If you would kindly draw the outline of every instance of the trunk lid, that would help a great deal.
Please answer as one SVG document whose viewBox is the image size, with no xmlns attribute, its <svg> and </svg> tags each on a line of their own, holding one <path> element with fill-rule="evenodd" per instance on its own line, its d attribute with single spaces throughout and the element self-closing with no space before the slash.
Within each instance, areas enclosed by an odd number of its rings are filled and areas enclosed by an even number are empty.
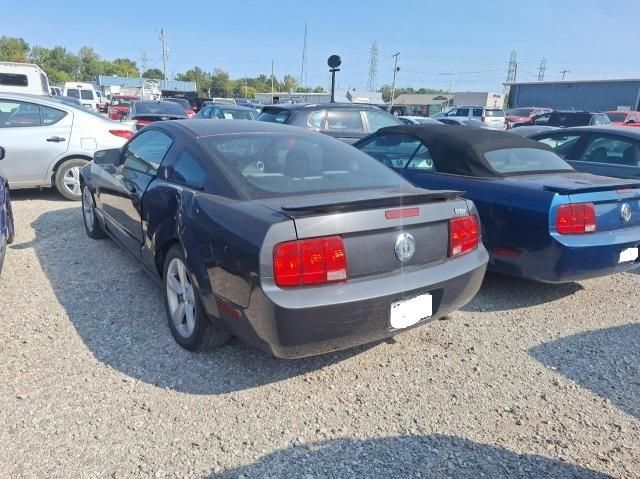
<svg viewBox="0 0 640 479">
<path fill-rule="evenodd" d="M 573 172 L 568 174 L 548 175 L 546 179 L 542 175 L 537 179 L 533 180 L 540 188 L 558 195 L 558 204 L 577 203 L 594 203 L 596 218 L 596 231 L 608 231 L 636 226 L 640 226 L 640 182 L 629 180 L 605 177 L 584 173 L 577 173 Z"/>
<path fill-rule="evenodd" d="M 467 202 L 458 197 L 459 193 L 452 191 L 429 191 L 417 188 L 410 190 L 373 190 L 320 194 L 302 197 L 289 197 L 261 200 L 262 204 L 291 218 L 294 222 L 298 239 L 337 235 L 342 237 L 346 251 L 348 274 L 350 278 L 367 275 L 392 272 L 413 265 L 445 260 L 448 256 L 449 238 L 449 220 L 456 215 L 466 215 L 469 211 Z M 415 252 L 409 261 L 401 262 L 396 255 L 396 243 L 403 232 L 412 235 L 415 240 Z"/>
</svg>

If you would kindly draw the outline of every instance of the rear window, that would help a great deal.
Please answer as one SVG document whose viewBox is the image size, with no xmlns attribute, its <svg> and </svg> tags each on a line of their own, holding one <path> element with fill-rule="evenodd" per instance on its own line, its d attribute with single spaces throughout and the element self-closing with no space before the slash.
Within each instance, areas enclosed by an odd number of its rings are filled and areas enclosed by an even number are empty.
<svg viewBox="0 0 640 479">
<path fill-rule="evenodd" d="M 615 113 L 610 112 L 606 114 L 610 120 L 610 121 L 615 122 L 624 122 L 629 114 L 625 113 L 626 112 Z"/>
<path fill-rule="evenodd" d="M 67 89 L 66 97 L 67 96 L 75 98 L 80 98 L 80 90 L 76 89 Z"/>
<path fill-rule="evenodd" d="M 137 114 L 159 114 L 180 115 L 184 115 L 184 111 L 178 104 L 170 102 L 140 102 L 136 103 L 135 108 Z"/>
<path fill-rule="evenodd" d="M 389 169 L 372 158 L 347 144 L 321 135 L 303 136 L 288 134 L 261 134 L 252 136 L 236 135 L 218 135 L 204 138 L 201 140 L 243 191 L 252 199 L 329 192 L 351 191 L 355 189 L 388 188 L 409 185 L 406 181 Z"/>
<path fill-rule="evenodd" d="M 189 101 L 187 99 L 175 98 L 166 99 L 166 101 L 169 101 L 175 103 L 179 105 L 184 109 L 191 109 L 191 105 Z"/>
<path fill-rule="evenodd" d="M 486 109 L 485 112 L 485 116 L 488 117 L 504 117 L 505 115 L 503 110 L 499 109 Z"/>
<path fill-rule="evenodd" d="M 222 108 L 220 110 L 221 114 L 224 119 L 247 120 L 251 120 L 255 119 L 254 111 L 234 109 Z"/>
<path fill-rule="evenodd" d="M 20 74 L 0 73 L 0 85 L 7 86 L 13 86 L 28 87 L 28 79 L 26 75 Z"/>
<path fill-rule="evenodd" d="M 111 106 L 119 106 L 121 107 L 126 106 L 130 106 L 133 100 L 127 99 L 122 99 L 115 97 L 117 98 L 113 98 L 111 102 Z"/>
<path fill-rule="evenodd" d="M 547 125 L 552 126 L 564 127 L 581 126 L 586 126 L 590 124 L 591 120 L 591 113 L 551 113 Z"/>
<path fill-rule="evenodd" d="M 92 100 L 94 99 L 94 95 L 93 91 L 89 90 L 82 90 L 80 91 L 81 97 L 81 99 L 88 100 Z"/>
<path fill-rule="evenodd" d="M 290 116 L 289 112 L 285 110 L 269 109 L 264 109 L 260 114 L 256 120 L 262 121 L 278 123 L 282 124 L 286 123 Z"/>
<path fill-rule="evenodd" d="M 552 152 L 540 149 L 530 148 L 510 148 L 486 152 L 484 156 L 487 161 L 496 172 L 503 174 L 515 174 L 572 170 L 574 169 L 556 154 Z"/>
<path fill-rule="evenodd" d="M 507 111 L 508 115 L 513 116 L 523 117 L 527 117 L 531 115 L 534 111 L 534 109 L 530 108 L 514 108 L 516 109 L 511 109 Z"/>
</svg>

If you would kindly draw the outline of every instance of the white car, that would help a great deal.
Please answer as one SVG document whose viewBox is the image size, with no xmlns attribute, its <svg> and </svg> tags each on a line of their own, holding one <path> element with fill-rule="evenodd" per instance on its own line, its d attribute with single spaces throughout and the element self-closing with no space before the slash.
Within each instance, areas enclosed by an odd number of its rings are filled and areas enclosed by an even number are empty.
<svg viewBox="0 0 640 479">
<path fill-rule="evenodd" d="M 92 84 L 91 83 L 73 82 L 65 82 L 63 89 L 63 95 L 80 100 L 82 106 L 97 112 L 100 110 L 100 101 Z"/>
<path fill-rule="evenodd" d="M 398 116 L 397 118 L 406 124 L 428 124 L 441 125 L 443 124 L 436 119 L 427 117 L 415 116 Z"/>
<path fill-rule="evenodd" d="M 95 92 L 98 100 L 98 105 L 99 111 L 103 112 L 107 112 L 110 102 L 106 94 L 98 90 Z"/>
<path fill-rule="evenodd" d="M 54 187 L 66 198 L 72 200 L 81 200 L 81 195 L 79 169 L 93 159 L 94 151 L 106 149 L 120 148 L 134 133 L 132 126 L 109 120 L 80 106 L 56 98 L 31 95 L 0 93 L 0 145 L 5 149 L 5 158 L 0 161 L 0 167 L 9 181 L 12 189 L 42 187 Z"/>
<path fill-rule="evenodd" d="M 497 108 L 491 108 L 480 106 L 472 106 L 459 106 L 454 108 L 447 112 L 443 118 L 450 118 L 464 120 L 478 120 L 486 124 L 489 128 L 504 131 L 507 127 L 504 110 Z"/>
</svg>

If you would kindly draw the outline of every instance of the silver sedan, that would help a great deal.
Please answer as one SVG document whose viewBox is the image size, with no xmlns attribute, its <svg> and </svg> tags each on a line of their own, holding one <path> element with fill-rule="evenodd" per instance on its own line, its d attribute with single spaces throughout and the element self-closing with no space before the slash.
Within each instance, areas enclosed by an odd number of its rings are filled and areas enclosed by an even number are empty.
<svg viewBox="0 0 640 479">
<path fill-rule="evenodd" d="M 0 145 L 5 151 L 5 156 L 0 165 L 6 176 L 12 189 L 42 187 L 55 187 L 66 199 L 79 200 L 81 196 L 79 170 L 92 159 L 95 151 L 120 147 L 133 135 L 132 126 L 109 120 L 84 108 L 52 97 L 18 94 L 0 93 Z"/>
</svg>

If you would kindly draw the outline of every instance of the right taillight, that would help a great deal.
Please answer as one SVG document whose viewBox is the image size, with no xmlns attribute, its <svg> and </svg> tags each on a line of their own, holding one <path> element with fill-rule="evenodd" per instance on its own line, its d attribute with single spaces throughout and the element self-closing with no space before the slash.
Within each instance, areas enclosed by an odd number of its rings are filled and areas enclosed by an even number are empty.
<svg viewBox="0 0 640 479">
<path fill-rule="evenodd" d="M 595 207 L 593 203 L 577 203 L 575 204 L 568 204 L 559 206 L 557 210 L 556 219 L 556 229 L 559 234 L 582 234 L 596 232 L 596 222 Z"/>
<path fill-rule="evenodd" d="M 282 287 L 290 287 L 310 285 L 315 285 L 344 280 L 347 278 L 347 267 L 346 254 L 343 241 L 340 235 L 279 243 L 274 249 L 273 258 L 275 284 Z"/>
<path fill-rule="evenodd" d="M 470 215 L 461 217 L 451 218 L 449 226 L 449 257 L 461 255 L 474 249 L 478 246 L 479 238 L 478 222 L 475 215 Z"/>
</svg>

